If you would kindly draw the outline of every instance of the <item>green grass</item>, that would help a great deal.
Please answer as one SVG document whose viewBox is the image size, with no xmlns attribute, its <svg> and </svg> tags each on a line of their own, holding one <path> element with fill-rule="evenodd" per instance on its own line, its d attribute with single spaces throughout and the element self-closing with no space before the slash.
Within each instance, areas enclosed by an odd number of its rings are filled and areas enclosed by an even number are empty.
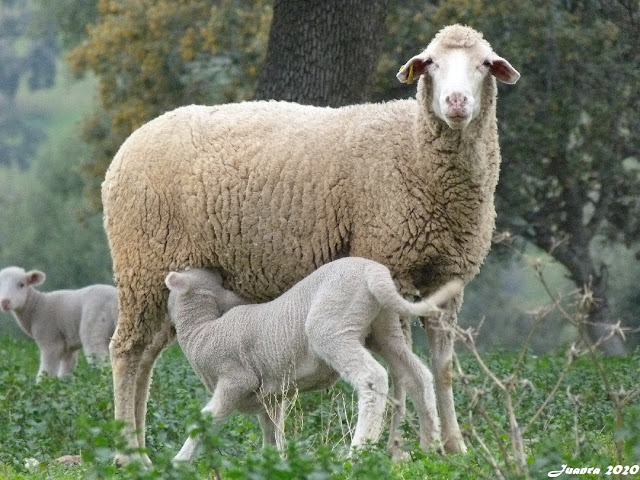
<svg viewBox="0 0 640 480">
<path fill-rule="evenodd" d="M 0 338 L 0 479 L 49 479 L 64 480 L 110 478 L 133 479 L 210 478 L 213 467 L 220 467 L 224 479 L 449 479 L 495 478 L 491 466 L 475 438 L 469 440 L 468 454 L 441 456 L 433 452 L 420 452 L 413 443 L 415 418 L 410 412 L 405 431 L 410 460 L 393 464 L 384 452 L 384 440 L 350 461 L 344 457 L 349 442 L 348 428 L 354 424 L 355 397 L 349 388 L 341 383 L 331 391 L 300 394 L 287 418 L 288 449 L 284 458 L 272 449 L 263 450 L 257 421 L 252 416 L 234 415 L 217 437 L 208 436 L 208 449 L 194 464 L 175 469 L 170 461 L 186 438 L 189 424 L 206 428 L 208 422 L 197 413 L 209 396 L 176 346 L 169 348 L 157 362 L 150 397 L 147 424 L 147 442 L 154 469 L 144 470 L 137 465 L 117 470 L 111 463 L 114 450 L 122 441 L 118 423 L 113 420 L 111 372 L 91 369 L 83 360 L 71 378 L 64 381 L 49 379 L 34 385 L 38 353 L 34 342 L 5 336 Z M 622 428 L 614 429 L 614 409 L 602 385 L 602 379 L 589 358 L 581 358 L 572 367 L 558 393 L 524 437 L 530 478 L 542 478 L 563 464 L 574 466 L 599 466 L 604 472 L 607 465 L 625 462 L 629 465 L 640 463 L 640 407 L 637 400 L 624 410 Z M 510 463 L 506 410 L 503 394 L 489 383 L 472 357 L 463 354 L 460 358 L 463 371 L 470 375 L 467 389 L 458 380 L 454 387 L 460 422 L 467 432 L 472 427 L 488 448 L 507 478 L 521 478 Z M 563 354 L 526 358 L 520 373 L 514 397 L 518 422 L 522 428 L 546 398 L 564 365 Z M 615 390 L 633 390 L 640 375 L 640 353 L 625 359 L 600 359 Z M 485 361 L 500 379 L 508 376 L 516 360 L 515 354 L 486 355 Z M 71 467 L 56 464 L 55 458 L 68 454 L 83 455 L 83 464 Z M 619 439 L 624 458 L 617 460 L 615 439 Z M 34 458 L 40 463 L 30 469 L 24 465 L 27 458 Z M 581 400 L 575 405 L 566 394 L 567 388 Z"/>
</svg>

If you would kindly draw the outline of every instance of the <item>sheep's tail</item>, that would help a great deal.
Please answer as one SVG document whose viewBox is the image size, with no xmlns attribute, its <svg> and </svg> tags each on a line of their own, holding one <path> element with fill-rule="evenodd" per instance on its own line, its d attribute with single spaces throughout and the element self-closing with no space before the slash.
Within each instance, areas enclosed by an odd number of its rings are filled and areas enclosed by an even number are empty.
<svg viewBox="0 0 640 480">
<path fill-rule="evenodd" d="M 398 291 L 394 283 L 388 270 L 385 266 L 384 269 L 368 267 L 365 272 L 368 288 L 381 305 L 394 311 L 399 314 L 403 315 L 424 316 L 430 313 L 440 311 L 439 306 L 446 302 L 457 295 L 462 291 L 463 284 L 461 280 L 452 280 L 448 282 L 431 295 L 415 303 L 405 300 Z"/>
</svg>

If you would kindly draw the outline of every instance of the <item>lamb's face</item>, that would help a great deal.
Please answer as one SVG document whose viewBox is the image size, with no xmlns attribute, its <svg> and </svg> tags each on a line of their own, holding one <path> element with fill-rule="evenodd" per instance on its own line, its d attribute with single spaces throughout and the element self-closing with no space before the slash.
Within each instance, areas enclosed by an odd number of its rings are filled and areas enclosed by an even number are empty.
<svg viewBox="0 0 640 480">
<path fill-rule="evenodd" d="M 456 25 L 443 29 L 422 53 L 411 58 L 397 75 L 400 81 L 409 83 L 424 74 L 424 81 L 431 82 L 432 88 L 431 108 L 437 117 L 446 122 L 449 127 L 456 130 L 463 130 L 480 113 L 484 83 L 488 75 L 492 75 L 502 82 L 512 84 L 516 82 L 520 75 L 507 61 L 494 53 L 489 45 L 479 33 L 470 28 Z"/>
<path fill-rule="evenodd" d="M 183 320 L 184 313 L 178 312 L 193 311 L 201 309 L 207 310 L 207 313 L 217 316 L 221 315 L 218 295 L 221 282 L 221 277 L 219 273 L 211 270 L 194 268 L 180 272 L 170 272 L 165 279 L 165 284 L 170 290 L 168 302 L 168 309 L 171 320 L 174 324 L 179 321 Z"/>
<path fill-rule="evenodd" d="M 46 277 L 44 273 L 36 270 L 27 272 L 23 269 L 18 267 L 8 267 L 0 271 L 0 310 L 5 311 L 20 310 L 24 305 L 27 299 L 29 289 L 33 286 L 43 283 Z"/>
</svg>

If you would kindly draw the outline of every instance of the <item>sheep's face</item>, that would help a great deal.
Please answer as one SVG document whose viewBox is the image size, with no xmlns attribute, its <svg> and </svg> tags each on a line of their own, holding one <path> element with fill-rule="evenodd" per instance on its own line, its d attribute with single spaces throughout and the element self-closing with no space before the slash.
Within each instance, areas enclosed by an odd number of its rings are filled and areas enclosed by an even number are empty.
<svg viewBox="0 0 640 480">
<path fill-rule="evenodd" d="M 516 82 L 520 75 L 507 61 L 493 52 L 489 44 L 482 38 L 481 34 L 470 28 L 457 25 L 442 29 L 425 50 L 412 58 L 403 66 L 397 76 L 399 80 L 408 83 L 424 74 L 424 81 L 431 82 L 432 89 L 431 107 L 436 116 L 445 122 L 451 129 L 462 130 L 481 112 L 483 86 L 488 75 L 492 75 L 504 83 L 512 84 Z"/>
<path fill-rule="evenodd" d="M 20 310 L 26 304 L 28 293 L 31 287 L 43 283 L 46 277 L 44 273 L 36 270 L 27 272 L 23 269 L 18 267 L 8 267 L 0 271 L 0 310 L 5 311 Z"/>
</svg>

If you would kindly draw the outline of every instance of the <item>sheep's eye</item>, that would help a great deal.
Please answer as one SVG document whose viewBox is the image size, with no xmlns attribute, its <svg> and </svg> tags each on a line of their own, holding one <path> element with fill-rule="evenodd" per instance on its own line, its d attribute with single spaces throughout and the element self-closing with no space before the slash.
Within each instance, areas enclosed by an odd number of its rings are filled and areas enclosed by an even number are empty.
<svg viewBox="0 0 640 480">
<path fill-rule="evenodd" d="M 430 58 L 429 58 L 425 61 L 425 65 L 428 66 L 432 64 L 433 64 L 433 60 Z"/>
<path fill-rule="evenodd" d="M 18 286 L 20 287 L 18 288 L 23 288 L 25 287 L 25 283 L 23 282 L 19 282 Z"/>
<path fill-rule="evenodd" d="M 488 67 L 488 68 L 492 66 L 492 62 L 490 60 L 486 60 L 483 62 L 483 66 Z"/>
</svg>

